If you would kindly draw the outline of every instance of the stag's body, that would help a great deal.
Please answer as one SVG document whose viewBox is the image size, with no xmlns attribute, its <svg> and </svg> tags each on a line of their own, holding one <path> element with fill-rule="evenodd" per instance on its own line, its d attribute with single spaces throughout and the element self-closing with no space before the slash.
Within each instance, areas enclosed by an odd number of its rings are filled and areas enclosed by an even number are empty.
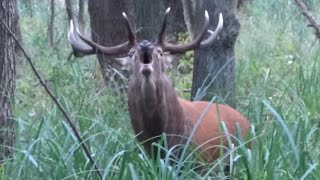
<svg viewBox="0 0 320 180">
<path fill-rule="evenodd" d="M 164 76 L 157 80 L 155 85 L 156 89 L 151 89 L 152 85 L 139 86 L 135 78 L 131 79 L 128 94 L 128 104 L 132 125 L 139 141 L 144 142 L 144 146 L 147 151 L 150 151 L 152 142 L 156 142 L 162 134 L 168 135 L 167 137 L 168 148 L 171 148 L 176 145 L 184 144 L 186 139 L 190 136 L 193 129 L 199 120 L 200 124 L 196 128 L 195 134 L 192 137 L 193 143 L 196 147 L 200 145 L 203 150 L 203 155 L 208 162 L 210 162 L 219 157 L 220 153 L 218 146 L 223 142 L 226 142 L 221 145 L 227 145 L 226 138 L 223 134 L 223 130 L 221 130 L 221 122 L 224 121 L 230 134 L 236 134 L 236 123 L 240 124 L 242 137 L 244 137 L 249 127 L 249 124 L 246 118 L 232 108 L 226 105 L 204 102 L 206 101 L 199 101 L 191 102 L 177 96 L 173 87 L 165 74 Z M 144 92 L 148 92 L 149 94 L 145 96 Z M 147 98 L 143 97 L 150 96 Z"/>
<path fill-rule="evenodd" d="M 190 130 L 189 130 L 191 121 L 187 117 L 184 109 L 180 104 L 175 92 L 168 79 L 165 76 L 155 82 L 155 89 L 150 88 L 150 85 L 146 84 L 144 86 L 138 85 L 140 83 L 135 83 L 136 79 L 131 79 L 128 91 L 128 103 L 129 109 L 132 125 L 134 130 L 137 135 L 138 140 L 142 142 L 149 140 L 145 144 L 145 148 L 150 151 L 151 142 L 157 141 L 157 140 L 162 133 L 169 135 L 167 141 L 168 139 L 168 146 L 171 147 L 177 144 L 181 143 L 181 138 L 175 137 L 170 135 L 181 135 L 186 136 Z M 149 94 L 144 94 L 144 92 L 151 93 Z"/>
<path fill-rule="evenodd" d="M 236 123 L 238 123 L 241 129 L 241 134 L 245 136 L 249 127 L 249 122 L 238 112 L 232 108 L 225 105 L 217 104 L 211 104 L 203 101 L 195 102 L 191 102 L 178 97 L 169 79 L 165 73 L 170 64 L 172 59 L 169 57 L 179 54 L 210 44 L 216 39 L 223 26 L 222 14 L 219 17 L 219 21 L 215 31 L 209 30 L 209 16 L 207 10 L 205 13 L 205 21 L 202 30 L 195 39 L 188 43 L 180 45 L 171 44 L 163 41 L 163 35 L 165 31 L 167 16 L 171 8 L 168 8 L 157 40 L 154 44 L 145 40 L 138 43 L 132 29 L 127 16 L 123 14 L 128 32 L 128 42 L 112 47 L 105 47 L 97 44 L 83 37 L 80 32 L 76 32 L 71 21 L 68 37 L 69 41 L 72 45 L 75 55 L 80 56 L 98 53 L 102 53 L 106 55 L 116 55 L 128 53 L 128 57 L 116 62 L 125 67 L 130 73 L 130 83 L 128 91 L 128 102 L 130 115 L 133 127 L 139 141 L 142 142 L 148 152 L 150 152 L 152 144 L 163 134 L 167 134 L 167 143 L 170 148 L 184 143 L 186 138 L 190 138 L 191 132 L 199 120 L 200 123 L 192 137 L 193 144 L 201 147 L 203 156 L 209 161 L 216 159 L 219 155 L 218 146 L 222 143 L 227 146 L 226 138 L 220 128 L 221 122 L 224 121 L 229 134 L 235 135 Z M 207 33 L 211 34 L 207 39 L 203 40 Z"/>
</svg>

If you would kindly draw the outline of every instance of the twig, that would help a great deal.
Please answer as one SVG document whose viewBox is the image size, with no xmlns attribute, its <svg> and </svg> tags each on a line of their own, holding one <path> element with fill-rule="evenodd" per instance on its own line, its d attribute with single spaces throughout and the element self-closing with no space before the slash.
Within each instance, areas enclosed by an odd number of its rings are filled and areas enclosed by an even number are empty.
<svg viewBox="0 0 320 180">
<path fill-rule="evenodd" d="M 320 40 L 320 24 L 315 18 L 313 14 L 309 11 L 308 12 L 306 5 L 301 1 L 303 0 L 295 0 L 296 3 L 300 9 L 303 15 L 308 19 L 311 24 L 312 27 L 316 30 L 316 34 L 317 38 L 319 38 Z"/>
<path fill-rule="evenodd" d="M 67 60 L 69 61 L 71 58 L 73 54 L 73 52 L 71 52 L 68 56 Z"/>
<path fill-rule="evenodd" d="M 80 134 L 77 130 L 76 126 L 72 123 L 71 119 L 67 113 L 59 102 L 45 83 L 40 76 L 30 58 L 15 35 L 4 21 L 0 17 L 0 20 L 3 25 L 10 34 L 14 39 L 18 46 L 19 47 L 26 58 L 31 67 L 33 72 L 36 76 L 39 81 L 47 93 L 57 106 L 60 110 L 65 118 L 65 119 L 71 128 L 74 134 L 79 142 L 87 157 L 90 161 L 94 167 L 96 172 L 98 175 L 100 179 L 102 179 L 102 175 L 101 173 L 98 165 L 94 160 L 91 155 L 91 153 L 89 149 L 83 140 Z"/>
</svg>

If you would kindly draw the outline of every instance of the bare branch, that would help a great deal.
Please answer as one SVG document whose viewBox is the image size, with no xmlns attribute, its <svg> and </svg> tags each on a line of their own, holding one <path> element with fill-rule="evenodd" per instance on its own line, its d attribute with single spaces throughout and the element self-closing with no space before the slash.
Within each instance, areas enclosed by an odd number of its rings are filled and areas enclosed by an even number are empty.
<svg viewBox="0 0 320 180">
<path fill-rule="evenodd" d="M 313 14 L 309 11 L 308 10 L 306 6 L 302 1 L 303 0 L 295 0 L 296 3 L 300 9 L 302 13 L 309 21 L 310 22 L 312 27 L 316 30 L 316 34 L 317 38 L 319 38 L 320 40 L 320 24 L 315 18 Z"/>
<path fill-rule="evenodd" d="M 0 17 L 0 20 L 3 25 L 10 34 L 14 39 L 17 45 L 21 50 L 31 67 L 33 71 L 40 83 L 43 87 L 47 93 L 57 106 L 60 111 L 61 111 L 67 122 L 71 128 L 78 141 L 85 153 L 87 157 L 90 161 L 94 167 L 96 172 L 98 175 L 100 179 L 102 179 L 102 175 L 99 168 L 98 163 L 94 161 L 94 160 L 89 149 L 82 138 L 76 127 L 71 120 L 71 119 L 67 113 L 57 99 L 53 94 L 39 74 L 31 60 L 31 59 L 28 55 L 15 35 L 4 21 Z"/>
</svg>

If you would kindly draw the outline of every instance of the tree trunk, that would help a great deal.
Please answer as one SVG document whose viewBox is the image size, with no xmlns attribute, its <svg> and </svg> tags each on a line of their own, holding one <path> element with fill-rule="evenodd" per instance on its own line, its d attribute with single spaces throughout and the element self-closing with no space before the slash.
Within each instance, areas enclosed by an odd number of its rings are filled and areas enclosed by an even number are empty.
<svg viewBox="0 0 320 180">
<path fill-rule="evenodd" d="M 76 23 L 79 28 L 79 29 L 82 33 L 84 30 L 85 25 L 84 16 L 84 12 L 85 0 L 79 0 L 79 5 L 78 18 L 76 19 L 74 18 L 73 5 L 71 0 L 65 0 L 66 12 L 67 12 L 68 24 L 73 18 L 74 22 L 75 23 Z"/>
<path fill-rule="evenodd" d="M 78 11 L 79 25 L 80 31 L 83 32 L 84 30 L 85 25 L 84 16 L 84 2 L 86 1 L 82 0 L 79 0 L 79 13 Z"/>
<path fill-rule="evenodd" d="M 90 18 L 92 33 L 92 37 L 93 41 L 105 46 L 113 46 L 128 41 L 128 33 L 123 19 L 122 12 L 126 12 L 131 22 L 133 21 L 133 0 L 107 0 L 109 1 L 101 0 L 90 0 L 88 3 Z M 101 54 L 97 54 L 97 55 L 101 69 L 106 85 L 110 85 L 116 89 L 122 91 L 125 87 L 123 86 L 125 81 L 122 76 L 117 72 L 122 72 L 119 66 L 118 68 L 115 63 L 112 63 L 112 57 L 106 57 Z"/>
<path fill-rule="evenodd" d="M 154 41 L 160 30 L 160 26 L 164 16 L 165 9 L 171 5 L 172 8 L 169 20 L 171 23 L 168 27 L 168 34 L 175 32 L 175 37 L 180 32 L 184 30 L 185 26 L 183 20 L 183 11 L 180 0 L 168 0 L 164 1 L 152 0 L 110 0 L 106 1 L 102 0 L 91 0 L 88 2 L 92 33 L 92 39 L 102 45 L 109 46 L 117 45 L 128 40 L 127 37 L 127 31 L 124 25 L 124 21 L 121 13 L 126 12 L 137 33 L 138 39 L 146 39 L 152 41 Z M 112 57 L 105 57 L 98 53 L 98 59 L 101 67 L 105 82 L 107 85 L 111 85 L 119 89 L 123 89 L 122 77 L 117 73 L 119 72 L 123 73 L 117 65 L 111 62 Z"/>
<path fill-rule="evenodd" d="M 51 46 L 53 47 L 55 45 L 54 38 L 54 29 L 55 13 L 55 0 L 51 0 L 50 7 L 51 10 L 50 23 L 49 33 L 50 45 Z"/>
<path fill-rule="evenodd" d="M 171 11 L 168 20 L 168 25 L 166 30 L 166 34 L 170 34 L 166 37 L 171 41 L 176 41 L 179 33 L 180 33 L 186 30 L 183 15 L 183 11 L 182 4 L 180 0 L 136 0 L 134 6 L 135 4 L 135 25 L 137 33 L 139 39 L 145 39 L 151 41 L 155 41 L 160 30 L 161 25 L 164 17 L 165 10 L 169 7 L 171 7 Z"/>
<path fill-rule="evenodd" d="M 15 78 L 16 66 L 15 41 L 11 35 L 8 32 L 4 26 L 0 22 L 0 87 L 0 149 L 0 160 L 2 160 L 13 153 L 14 131 L 14 126 L 13 115 L 12 110 L 14 102 Z M 15 34 L 18 22 L 17 7 L 16 0 L 0 0 L 0 17 L 9 27 Z"/>
<path fill-rule="evenodd" d="M 68 21 L 69 24 L 70 20 L 74 19 L 73 18 L 73 9 L 71 0 L 65 0 L 66 9 Z"/>
<path fill-rule="evenodd" d="M 236 0 L 215 1 L 209 0 L 201 0 L 197 1 L 187 0 L 183 0 L 184 8 L 189 7 L 186 11 L 191 11 L 189 15 L 191 19 L 191 21 L 185 13 L 185 21 L 189 22 L 188 31 L 195 34 L 198 34 L 204 22 L 204 11 L 208 10 L 210 17 L 210 29 L 214 29 L 218 22 L 219 13 L 223 13 L 224 23 L 224 27 L 218 39 L 208 48 L 195 50 L 194 61 L 193 83 L 192 86 L 192 96 L 194 100 L 204 99 L 205 100 L 211 100 L 213 96 L 215 96 L 232 106 L 235 106 L 234 91 L 235 69 L 235 54 L 234 50 L 236 39 L 239 33 L 240 25 L 235 15 L 237 4 Z"/>
</svg>

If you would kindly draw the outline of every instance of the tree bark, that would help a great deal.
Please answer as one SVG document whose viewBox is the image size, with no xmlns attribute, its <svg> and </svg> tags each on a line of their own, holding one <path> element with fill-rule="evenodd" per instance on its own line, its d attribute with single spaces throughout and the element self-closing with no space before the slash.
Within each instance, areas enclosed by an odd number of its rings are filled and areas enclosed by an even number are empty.
<svg viewBox="0 0 320 180">
<path fill-rule="evenodd" d="M 8 33 L 6 29 L 2 23 L 0 23 L 0 145 L 0 160 L 2 160 L 6 157 L 12 155 L 13 151 L 14 135 L 14 127 L 13 114 L 12 110 L 14 103 L 15 77 L 16 69 L 16 59 L 15 48 L 16 46 L 15 41 L 12 36 Z M 17 8 L 16 0 L 0 0 L 0 17 L 9 27 L 13 32 L 16 32 L 18 23 L 18 19 Z"/>
<path fill-rule="evenodd" d="M 166 34 L 168 34 L 167 38 L 171 41 L 176 41 L 179 33 L 184 32 L 186 29 L 183 16 L 183 11 L 182 4 L 180 0 L 136 0 L 134 6 L 135 4 L 135 25 L 137 33 L 139 39 L 145 39 L 154 42 L 156 39 L 160 30 L 164 16 L 165 10 L 169 7 L 171 7 L 171 11 L 168 18 L 168 25 L 166 30 Z"/>
<path fill-rule="evenodd" d="M 73 9 L 71 0 L 65 0 L 66 9 L 68 21 L 69 24 L 70 20 L 74 19 L 73 18 Z"/>
<path fill-rule="evenodd" d="M 65 0 L 65 3 L 67 15 L 68 23 L 73 19 L 74 21 L 74 23 L 76 23 L 82 33 L 84 30 L 85 25 L 84 14 L 85 0 L 79 0 L 79 4 L 78 17 L 77 19 L 74 18 L 73 5 L 71 0 Z"/>
<path fill-rule="evenodd" d="M 113 46 L 128 41 L 128 33 L 123 19 L 122 12 L 126 12 L 131 22 L 133 21 L 133 12 L 134 8 L 133 4 L 134 0 L 107 0 L 109 1 L 101 0 L 89 0 L 88 4 L 92 34 L 93 41 L 105 46 Z M 126 80 L 122 79 L 124 77 L 117 72 L 122 72 L 120 68 L 114 63 L 112 63 L 112 57 L 107 57 L 102 54 L 97 54 L 97 55 L 101 69 L 106 85 L 113 87 L 118 90 L 122 91 L 125 87 L 124 85 Z"/>
<path fill-rule="evenodd" d="M 84 16 L 84 7 L 85 1 L 83 0 L 79 0 L 79 13 L 78 11 L 79 25 L 80 31 L 83 32 L 84 30 L 85 25 Z"/>
<path fill-rule="evenodd" d="M 207 100 L 211 100 L 213 96 L 216 96 L 231 106 L 235 106 L 234 91 L 235 69 L 235 52 L 234 50 L 236 39 L 239 33 L 240 25 L 235 15 L 237 4 L 236 0 L 215 1 L 209 0 L 201 0 L 197 1 L 187 0 L 183 0 L 184 8 L 187 6 L 190 8 L 186 10 L 193 11 L 189 15 L 192 19 L 189 21 L 185 14 L 185 21 L 190 22 L 187 30 L 195 35 L 200 31 L 204 21 L 204 11 L 208 10 L 210 17 L 210 29 L 214 29 L 218 22 L 219 13 L 223 13 L 224 23 L 224 27 L 218 39 L 209 47 L 195 50 L 194 61 L 193 83 L 192 86 L 192 99 L 197 100 L 202 99 Z"/>
<path fill-rule="evenodd" d="M 51 0 L 50 5 L 51 14 L 50 17 L 50 21 L 49 34 L 50 46 L 52 46 L 52 48 L 55 44 L 54 35 L 54 29 L 55 13 L 55 0 Z"/>
</svg>

